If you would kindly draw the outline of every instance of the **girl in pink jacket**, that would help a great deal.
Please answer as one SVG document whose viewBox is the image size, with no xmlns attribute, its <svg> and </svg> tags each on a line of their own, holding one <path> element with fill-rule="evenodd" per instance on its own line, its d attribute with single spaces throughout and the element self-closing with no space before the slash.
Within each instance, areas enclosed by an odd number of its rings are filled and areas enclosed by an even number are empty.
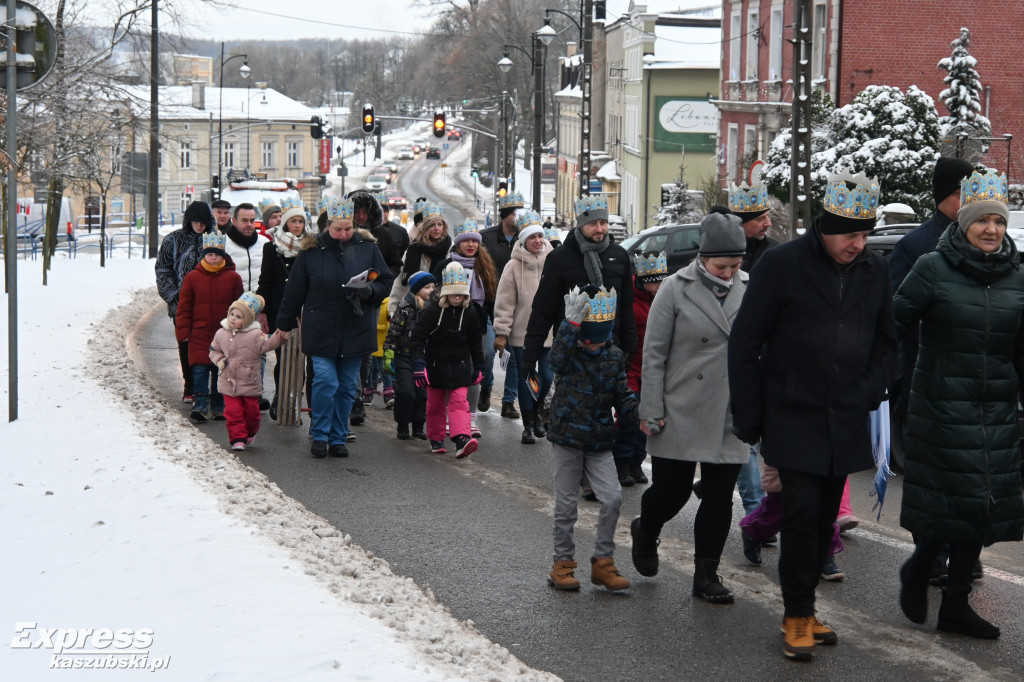
<svg viewBox="0 0 1024 682">
<path fill-rule="evenodd" d="M 210 347 L 210 359 L 219 369 L 218 389 L 225 399 L 224 411 L 229 439 L 234 450 L 242 450 L 253 443 L 260 426 L 259 400 L 262 395 L 261 359 L 263 354 L 280 347 L 289 334 L 278 329 L 272 336 L 265 335 L 255 317 L 264 307 L 264 298 L 250 292 L 244 292 L 241 297 L 230 305 L 227 316 L 221 323 L 222 328 L 217 331 Z"/>
</svg>

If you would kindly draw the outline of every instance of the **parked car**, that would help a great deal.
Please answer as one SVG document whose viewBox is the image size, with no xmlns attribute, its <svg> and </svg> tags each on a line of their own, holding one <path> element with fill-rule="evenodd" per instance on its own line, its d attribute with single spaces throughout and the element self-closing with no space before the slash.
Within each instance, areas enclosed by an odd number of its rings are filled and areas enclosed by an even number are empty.
<svg viewBox="0 0 1024 682">
<path fill-rule="evenodd" d="M 666 251 L 669 273 L 673 273 L 690 263 L 697 255 L 700 245 L 701 227 L 698 223 L 659 226 L 645 230 L 624 240 L 621 245 L 630 256 L 631 261 L 635 254 L 651 251 Z"/>
<path fill-rule="evenodd" d="M 875 228 L 867 239 L 867 248 L 888 258 L 891 254 L 896 244 L 902 237 L 915 228 L 918 227 L 918 223 L 902 223 L 898 224 L 893 224 Z"/>
<path fill-rule="evenodd" d="M 390 208 L 394 210 L 404 210 L 407 206 L 407 200 L 401 192 L 397 190 L 385 190 L 383 193 Z"/>
<path fill-rule="evenodd" d="M 410 160 L 414 159 L 414 152 L 412 147 L 404 147 L 399 150 L 398 155 L 399 160 Z"/>
<path fill-rule="evenodd" d="M 439 148 L 433 147 L 427 148 L 426 157 L 428 159 L 441 159 L 441 152 Z"/>
<path fill-rule="evenodd" d="M 366 184 L 366 189 L 372 191 L 381 191 L 386 189 L 388 183 L 386 177 L 382 175 L 371 174 L 367 177 Z"/>
</svg>

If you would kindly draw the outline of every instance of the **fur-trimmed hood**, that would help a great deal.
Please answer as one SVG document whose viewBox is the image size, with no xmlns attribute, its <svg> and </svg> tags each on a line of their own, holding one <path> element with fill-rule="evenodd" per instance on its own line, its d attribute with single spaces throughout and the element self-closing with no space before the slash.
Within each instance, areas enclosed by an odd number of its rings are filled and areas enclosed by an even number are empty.
<svg viewBox="0 0 1024 682">
<path fill-rule="evenodd" d="M 368 191 L 364 190 L 357 190 L 350 193 L 349 198 L 353 201 L 353 205 L 355 209 L 365 208 L 368 213 L 368 224 L 356 227 L 360 228 L 375 229 L 384 223 L 383 216 L 383 212 L 379 202 L 375 195 Z"/>
</svg>

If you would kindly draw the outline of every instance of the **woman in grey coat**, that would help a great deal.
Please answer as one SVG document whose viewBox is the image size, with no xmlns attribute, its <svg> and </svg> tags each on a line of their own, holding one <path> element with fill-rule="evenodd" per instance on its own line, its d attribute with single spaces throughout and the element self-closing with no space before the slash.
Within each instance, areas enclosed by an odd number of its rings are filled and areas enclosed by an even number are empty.
<svg viewBox="0 0 1024 682">
<path fill-rule="evenodd" d="M 722 583 L 716 572 L 732 519 L 732 494 L 740 468 L 749 458 L 749 448 L 733 435 L 727 368 L 728 337 L 746 287 L 747 274 L 739 270 L 747 242 L 738 217 L 715 213 L 704 218 L 700 251 L 696 260 L 664 281 L 650 308 L 644 347 L 640 415 L 642 428 L 649 435 L 647 448 L 652 457 L 652 484 L 642 496 L 641 513 L 631 524 L 633 564 L 641 575 L 654 576 L 658 568 L 657 542 L 663 525 L 678 513 L 690 497 L 697 463 L 701 463 L 702 497 L 694 522 L 695 566 L 693 594 L 713 603 L 732 603 L 733 595 Z"/>
</svg>

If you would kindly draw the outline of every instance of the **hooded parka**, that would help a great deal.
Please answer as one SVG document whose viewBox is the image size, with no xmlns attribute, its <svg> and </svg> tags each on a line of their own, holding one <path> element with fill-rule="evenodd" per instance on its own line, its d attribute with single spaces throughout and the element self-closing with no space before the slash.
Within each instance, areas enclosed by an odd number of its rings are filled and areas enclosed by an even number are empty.
<svg viewBox="0 0 1024 682">
<path fill-rule="evenodd" d="M 1007 235 L 999 252 L 987 254 L 971 246 L 956 222 L 950 224 L 940 239 L 936 251 L 920 257 L 894 297 L 894 312 L 900 333 L 920 325 L 920 346 L 912 378 L 907 423 L 901 525 L 920 538 L 988 544 L 1021 539 L 1024 534 L 1024 503 L 1021 496 L 1021 458 L 1017 419 L 1017 400 L 1024 355 L 1024 278 L 1015 244 Z"/>
</svg>

